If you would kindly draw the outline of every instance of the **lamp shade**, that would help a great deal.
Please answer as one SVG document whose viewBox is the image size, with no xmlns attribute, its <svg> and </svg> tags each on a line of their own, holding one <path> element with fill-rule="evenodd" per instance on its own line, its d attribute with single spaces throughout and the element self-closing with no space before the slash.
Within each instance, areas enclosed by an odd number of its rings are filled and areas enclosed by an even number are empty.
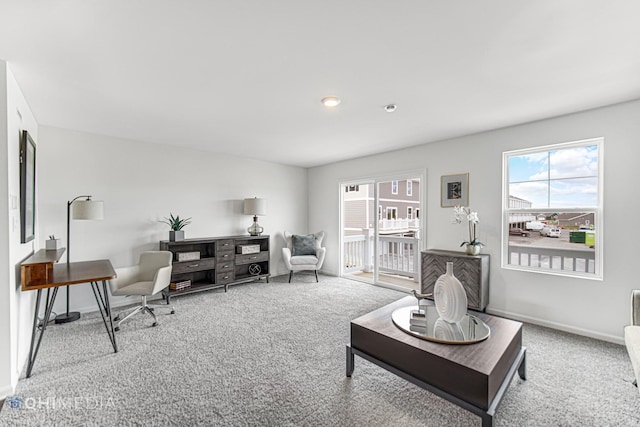
<svg viewBox="0 0 640 427">
<path fill-rule="evenodd" d="M 104 220 L 103 201 L 83 200 L 74 200 L 71 205 L 72 210 L 71 214 L 71 218 L 75 220 Z"/>
<path fill-rule="evenodd" d="M 250 198 L 244 199 L 244 215 L 265 216 L 266 214 L 266 199 L 262 199 L 255 197 L 257 198 Z"/>
</svg>

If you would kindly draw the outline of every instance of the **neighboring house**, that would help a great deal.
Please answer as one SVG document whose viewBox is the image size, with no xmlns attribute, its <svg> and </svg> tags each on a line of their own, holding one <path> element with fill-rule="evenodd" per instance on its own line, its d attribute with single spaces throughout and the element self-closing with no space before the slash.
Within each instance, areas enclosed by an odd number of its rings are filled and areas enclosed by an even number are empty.
<svg viewBox="0 0 640 427">
<path fill-rule="evenodd" d="M 417 178 L 408 180 L 396 180 L 379 183 L 379 204 L 376 209 L 373 188 L 374 184 L 349 185 L 344 187 L 343 227 L 346 235 L 353 235 L 362 234 L 362 229 L 375 227 L 375 220 L 379 221 L 379 230 L 381 234 L 388 234 L 413 235 L 420 217 L 420 182 Z"/>
<path fill-rule="evenodd" d="M 375 226 L 376 215 L 375 202 L 373 192 L 373 184 L 364 184 L 360 185 L 352 185 L 344 187 L 343 222 L 344 232 L 346 236 L 353 235 L 361 235 L 363 229 L 369 228 L 373 229 Z"/>
<path fill-rule="evenodd" d="M 592 213 L 563 213 L 558 215 L 558 225 L 562 228 L 576 229 L 582 227 L 593 228 L 595 225 L 595 215 Z"/>
</svg>

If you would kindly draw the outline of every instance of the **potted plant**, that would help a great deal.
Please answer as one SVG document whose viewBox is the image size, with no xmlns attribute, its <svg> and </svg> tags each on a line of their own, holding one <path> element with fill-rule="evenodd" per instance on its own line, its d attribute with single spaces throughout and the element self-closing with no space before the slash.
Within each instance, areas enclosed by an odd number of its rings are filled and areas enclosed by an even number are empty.
<svg viewBox="0 0 640 427">
<path fill-rule="evenodd" d="M 461 243 L 461 247 L 466 245 L 465 253 L 469 255 L 476 255 L 480 253 L 480 249 L 485 245 L 478 240 L 477 239 L 477 229 L 479 221 L 477 212 L 473 212 L 469 207 L 455 206 L 454 208 L 453 223 L 458 224 L 462 223 L 465 219 L 468 223 L 469 235 L 469 240 Z"/>
<path fill-rule="evenodd" d="M 172 242 L 180 241 L 184 240 L 184 233 L 183 228 L 191 223 L 191 217 L 185 219 L 181 219 L 178 214 L 174 217 L 171 212 L 169 218 L 165 217 L 163 220 L 159 221 L 170 226 L 170 235 L 169 240 Z"/>
</svg>

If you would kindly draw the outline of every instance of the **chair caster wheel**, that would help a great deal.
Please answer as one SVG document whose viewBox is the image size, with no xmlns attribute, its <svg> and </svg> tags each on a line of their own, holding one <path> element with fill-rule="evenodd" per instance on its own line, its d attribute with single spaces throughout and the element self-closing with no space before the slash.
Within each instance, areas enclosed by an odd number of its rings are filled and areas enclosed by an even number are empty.
<svg viewBox="0 0 640 427">
<path fill-rule="evenodd" d="M 171 314 L 175 314 L 175 310 L 173 310 L 169 313 Z"/>
<path fill-rule="evenodd" d="M 117 321 L 116 322 L 120 320 L 120 316 L 119 315 L 117 316 L 113 319 L 113 321 Z"/>
<path fill-rule="evenodd" d="M 158 324 L 159 323 L 155 322 L 152 324 L 152 327 L 156 327 Z"/>
<path fill-rule="evenodd" d="M 115 327 L 114 330 L 115 332 L 116 330 L 116 332 L 120 330 L 120 328 L 119 327 Z"/>
</svg>

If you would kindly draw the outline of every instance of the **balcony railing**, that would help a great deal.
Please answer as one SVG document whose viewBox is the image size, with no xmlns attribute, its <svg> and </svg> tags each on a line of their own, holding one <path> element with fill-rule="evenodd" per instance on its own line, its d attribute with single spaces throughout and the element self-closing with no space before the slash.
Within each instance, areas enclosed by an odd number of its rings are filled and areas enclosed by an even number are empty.
<svg viewBox="0 0 640 427">
<path fill-rule="evenodd" d="M 381 235 L 378 239 L 378 268 L 380 272 L 404 276 L 418 282 L 419 274 L 419 240 L 414 237 L 388 236 Z M 359 271 L 369 272 L 373 271 L 374 243 L 374 234 L 372 229 L 363 229 L 363 235 L 344 236 L 344 273 L 353 273 Z"/>
<path fill-rule="evenodd" d="M 419 227 L 419 219 L 383 219 L 379 221 L 379 232 L 402 230 L 417 230 Z"/>
<path fill-rule="evenodd" d="M 544 248 L 525 246 L 509 245 L 509 255 L 508 264 L 514 265 L 544 269 L 549 270 L 557 270 L 590 273 L 595 273 L 595 251 L 591 250 L 586 250 L 555 248 Z"/>
<path fill-rule="evenodd" d="M 528 267 L 557 271 L 569 271 L 595 274 L 595 251 L 588 249 L 543 248 L 527 246 L 509 245 L 509 265 Z M 388 236 L 381 235 L 378 240 L 378 267 L 380 272 L 404 276 L 419 281 L 419 240 L 412 237 Z M 363 229 L 364 234 L 344 237 L 344 273 L 352 273 L 360 271 L 369 272 L 373 271 L 373 253 L 374 234 L 372 229 Z"/>
</svg>

